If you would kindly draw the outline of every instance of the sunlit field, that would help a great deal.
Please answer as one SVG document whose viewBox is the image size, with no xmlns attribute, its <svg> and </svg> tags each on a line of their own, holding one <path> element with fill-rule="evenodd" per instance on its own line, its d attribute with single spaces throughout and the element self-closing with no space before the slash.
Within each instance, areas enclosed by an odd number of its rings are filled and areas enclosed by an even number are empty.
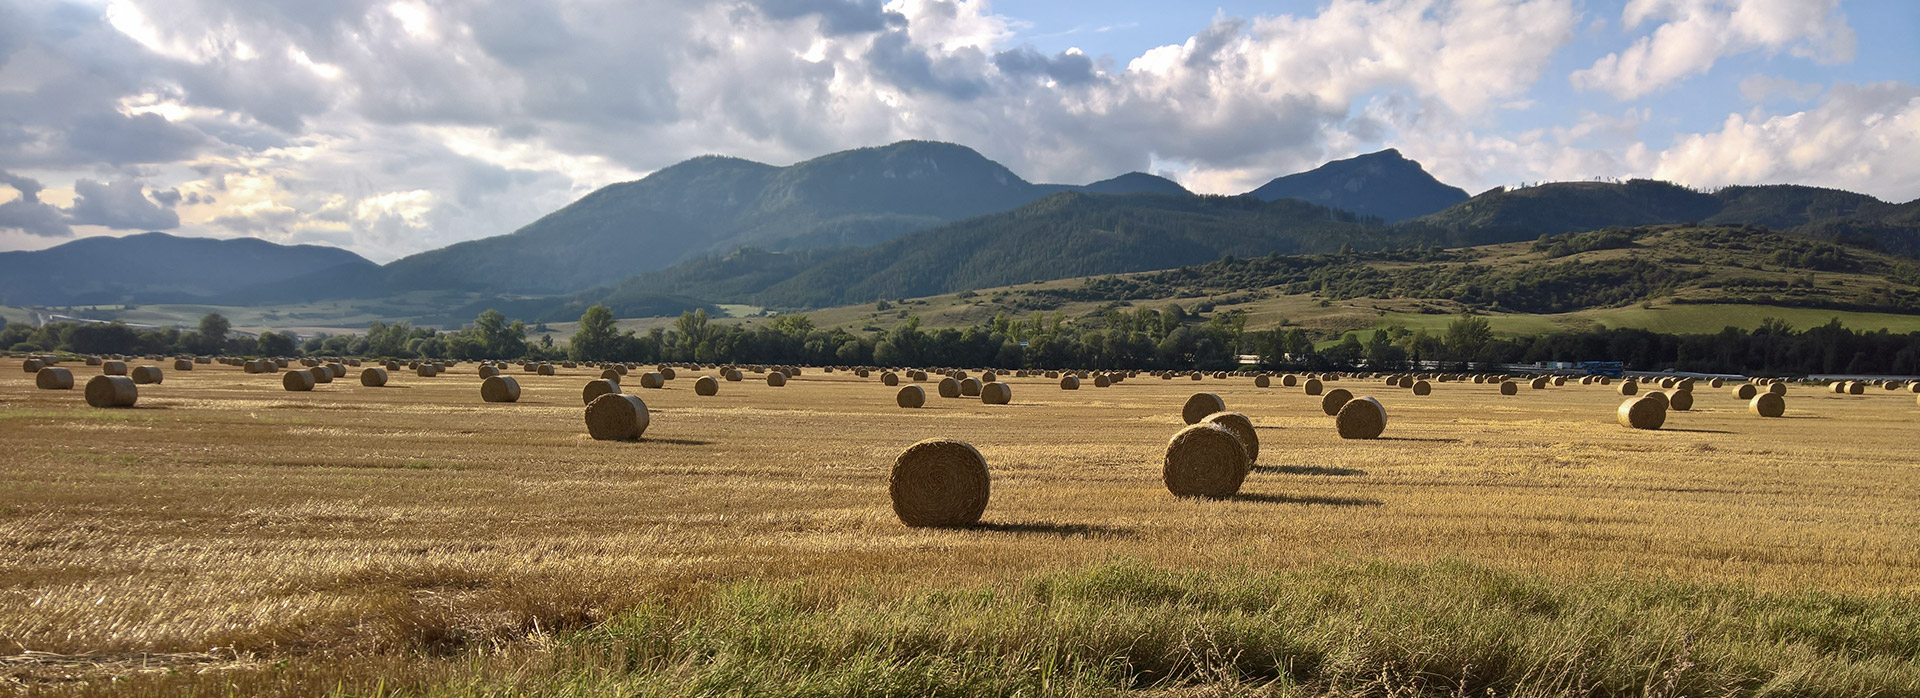
<svg viewBox="0 0 1920 698">
<path fill-rule="evenodd" d="M 1693 411 L 1671 413 L 1659 432 L 1617 426 L 1613 387 L 1571 385 L 1504 396 L 1492 385 L 1436 383 L 1430 397 L 1356 378 L 1329 384 L 1382 400 L 1391 419 L 1381 440 L 1342 441 L 1312 395 L 1247 379 L 1165 380 L 1143 375 L 1110 387 L 1062 391 L 1048 378 L 1011 378 L 1012 405 L 932 397 L 924 409 L 901 409 L 878 379 L 812 369 L 778 389 L 753 372 L 700 398 L 688 370 L 662 389 L 623 388 L 645 399 L 653 418 L 641 442 L 594 442 L 583 429 L 581 386 L 599 372 L 580 367 L 545 377 L 509 370 L 524 390 L 517 404 L 483 404 L 471 363 L 431 379 L 396 371 L 386 388 L 361 387 L 355 373 L 307 393 L 284 392 L 280 378 L 216 364 L 169 372 L 129 409 L 91 409 L 78 391 L 43 391 L 14 362 L 0 383 L 0 669 L 16 690 L 91 692 L 490 694 L 537 693 L 1100 694 L 1127 691 L 1294 695 L 1920 694 L 1920 406 L 1906 389 L 1850 396 L 1794 385 L 1784 419 L 1756 418 L 1727 390 L 1698 389 Z M 1260 460 L 1237 497 L 1222 501 L 1176 499 L 1161 483 L 1162 454 L 1189 394 L 1213 391 L 1258 426 Z M 891 511 L 886 480 L 895 455 L 933 436 L 970 441 L 990 463 L 993 492 L 981 526 L 965 530 L 909 529 Z M 80 383 L 99 369 L 67 362 Z"/>
</svg>

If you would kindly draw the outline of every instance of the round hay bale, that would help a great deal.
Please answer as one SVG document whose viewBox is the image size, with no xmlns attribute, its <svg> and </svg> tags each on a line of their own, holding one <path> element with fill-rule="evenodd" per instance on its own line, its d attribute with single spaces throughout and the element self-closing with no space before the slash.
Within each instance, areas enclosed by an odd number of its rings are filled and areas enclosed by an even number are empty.
<svg viewBox="0 0 1920 698">
<path fill-rule="evenodd" d="M 1112 380 L 1108 374 L 1102 373 L 1094 375 L 1094 384 L 1096 388 L 1103 388 L 1108 387 L 1112 384 Z"/>
<path fill-rule="evenodd" d="M 100 366 L 103 364 L 103 360 L 97 356 L 87 356 L 84 360 L 86 366 Z"/>
<path fill-rule="evenodd" d="M 583 404 L 591 404 L 595 398 L 605 394 L 621 392 L 620 385 L 617 381 L 603 378 L 589 381 L 583 388 L 582 392 Z"/>
<path fill-rule="evenodd" d="M 1063 390 L 1078 390 L 1080 386 L 1080 380 L 1075 376 L 1070 374 L 1061 377 L 1059 380 L 1059 387 Z"/>
<path fill-rule="evenodd" d="M 434 364 L 428 363 L 421 363 L 414 369 L 418 377 L 434 377 L 438 375 L 438 369 Z"/>
<path fill-rule="evenodd" d="M 500 375 L 500 370 L 492 365 L 483 363 L 477 369 L 477 373 L 480 378 L 485 379 L 494 377 Z"/>
<path fill-rule="evenodd" d="M 990 499 L 990 478 L 986 462 L 975 448 L 964 442 L 946 439 L 930 439 L 913 444 L 897 458 L 889 476 L 889 492 L 894 511 L 903 524 L 913 527 L 963 527 L 977 524 Z"/>
<path fill-rule="evenodd" d="M 313 367 L 315 368 L 301 369 L 310 373 L 313 379 L 316 384 L 327 384 L 332 382 L 333 378 L 331 371 L 323 367 Z"/>
<path fill-rule="evenodd" d="M 1190 374 L 1191 380 L 1195 381 L 1199 381 L 1203 379 L 1203 375 L 1198 372 L 1194 372 Z"/>
<path fill-rule="evenodd" d="M 367 367 L 361 372 L 360 379 L 361 384 L 366 387 L 382 387 L 386 385 L 389 375 L 387 369 L 378 367 Z"/>
<path fill-rule="evenodd" d="M 484 402 L 495 403 L 508 403 L 517 402 L 520 396 L 520 388 L 516 380 L 509 376 L 497 375 L 485 379 L 481 386 L 481 396 Z"/>
<path fill-rule="evenodd" d="M 610 368 L 601 371 L 599 379 L 603 380 L 607 380 L 617 384 L 621 381 L 622 371 Z"/>
<path fill-rule="evenodd" d="M 1510 380 L 1500 381 L 1499 388 L 1501 394 L 1510 396 L 1518 394 L 1518 384 Z"/>
<path fill-rule="evenodd" d="M 891 387 L 899 385 L 899 379 L 898 375 L 892 372 L 883 372 L 881 375 L 881 382 L 886 386 Z"/>
<path fill-rule="evenodd" d="M 1690 411 L 1694 401 L 1691 391 L 1677 388 L 1667 391 L 1666 390 L 1669 409 L 1677 411 Z"/>
<path fill-rule="evenodd" d="M 1430 382 L 1422 380 L 1414 383 L 1412 387 L 1412 393 L 1417 396 L 1426 396 L 1431 394 L 1432 390 L 1432 386 Z"/>
<path fill-rule="evenodd" d="M 723 373 L 723 377 L 730 382 L 742 382 L 744 375 L 739 369 L 729 369 Z"/>
<path fill-rule="evenodd" d="M 960 382 L 949 376 L 941 379 L 938 384 L 937 392 L 941 398 L 957 398 L 961 396 Z"/>
<path fill-rule="evenodd" d="M 552 364 L 542 363 L 537 367 L 536 374 L 542 376 L 552 376 L 556 374 L 555 368 Z"/>
<path fill-rule="evenodd" d="M 1761 393 L 1754 396 L 1749 402 L 1749 409 L 1755 415 L 1765 418 L 1776 418 L 1784 415 L 1785 407 L 1784 398 L 1779 395 L 1771 393 Z"/>
<path fill-rule="evenodd" d="M 1866 384 L 1859 381 L 1853 381 L 1846 384 L 1846 393 L 1850 395 L 1863 395 L 1865 392 Z"/>
<path fill-rule="evenodd" d="M 193 371 L 194 363 L 195 362 L 189 359 L 182 358 L 174 360 L 173 370 L 178 371 Z"/>
<path fill-rule="evenodd" d="M 313 390 L 317 382 L 310 369 L 300 369 L 286 372 L 283 376 L 283 388 L 288 391 L 300 392 Z"/>
<path fill-rule="evenodd" d="M 327 363 L 324 368 L 329 371 L 330 377 L 335 379 L 344 378 L 347 374 L 347 367 L 339 362 Z"/>
<path fill-rule="evenodd" d="M 1266 375 L 1260 375 L 1255 377 L 1254 383 L 1256 387 L 1263 388 L 1267 388 L 1271 386 L 1271 378 Z"/>
<path fill-rule="evenodd" d="M 1227 411 L 1223 400 L 1218 395 L 1211 393 L 1195 393 L 1188 398 L 1182 409 L 1182 416 L 1185 424 L 1197 424 L 1213 413 Z"/>
<path fill-rule="evenodd" d="M 599 395 L 586 405 L 585 420 L 589 434 L 594 440 L 609 440 L 620 441 L 640 439 L 650 423 L 650 415 L 644 402 L 636 396 L 616 392 Z"/>
<path fill-rule="evenodd" d="M 1196 423 L 1177 432 L 1168 442 L 1163 469 L 1163 482 L 1173 495 L 1185 497 L 1225 498 L 1237 493 L 1252 465 L 1242 439 L 1224 425 L 1215 423 Z"/>
<path fill-rule="evenodd" d="M 1635 396 L 1638 392 L 1638 384 L 1636 380 L 1623 380 L 1617 390 L 1620 395 L 1625 396 Z"/>
<path fill-rule="evenodd" d="M 1247 454 L 1249 468 L 1257 460 L 1259 453 L 1259 439 L 1253 424 L 1245 415 L 1235 412 L 1217 412 L 1203 419 L 1203 423 L 1212 423 L 1225 427 L 1240 439 Z"/>
<path fill-rule="evenodd" d="M 137 384 L 158 384 L 163 382 L 163 375 L 161 369 L 156 366 L 141 366 L 132 369 L 130 372 L 131 379 Z"/>
<path fill-rule="evenodd" d="M 1907 387 L 1908 391 L 1912 393 L 1920 393 L 1920 381 L 1914 381 L 1916 382 L 1909 383 Z"/>
<path fill-rule="evenodd" d="M 1010 386 L 1003 382 L 996 381 L 982 385 L 980 395 L 983 404 L 998 405 L 1010 404 L 1011 396 Z"/>
<path fill-rule="evenodd" d="M 1709 387 L 1715 389 L 1724 388 L 1725 382 L 1723 378 L 1716 377 L 1709 380 Z"/>
<path fill-rule="evenodd" d="M 1346 403 L 1352 400 L 1353 396 L 1351 392 L 1342 388 L 1334 388 L 1326 392 L 1322 397 L 1321 408 L 1326 416 L 1336 416 Z"/>
<path fill-rule="evenodd" d="M 1759 393 L 1759 389 L 1752 384 L 1743 384 L 1734 388 L 1732 392 L 1736 399 L 1745 401 L 1750 400 Z"/>
<path fill-rule="evenodd" d="M 925 404 L 926 396 L 925 390 L 918 385 L 909 384 L 900 388 L 896 395 L 896 401 L 899 407 L 906 408 L 920 408 Z"/>
<path fill-rule="evenodd" d="M 719 382 L 711 376 L 701 376 L 694 384 L 695 394 L 702 396 L 712 396 L 717 395 L 719 388 Z"/>
<path fill-rule="evenodd" d="M 1372 397 L 1361 397 L 1350 400 L 1341 407 L 1335 417 L 1338 432 L 1342 439 L 1375 439 L 1383 433 L 1387 420 L 1384 406 Z"/>
<path fill-rule="evenodd" d="M 785 386 L 788 380 L 787 374 L 781 371 L 771 371 L 766 374 L 765 383 L 770 387 L 781 387 Z"/>
<path fill-rule="evenodd" d="M 1671 389 L 1678 383 L 1676 378 L 1669 377 L 1660 379 L 1657 386 L 1662 389 Z"/>
<path fill-rule="evenodd" d="M 1536 377 L 1529 381 L 1531 389 L 1538 390 L 1543 390 L 1549 387 L 1550 379 L 1544 375 L 1539 377 Z"/>
<path fill-rule="evenodd" d="M 1658 401 L 1664 406 L 1668 404 L 1669 398 L 1667 394 L 1661 391 L 1653 390 L 1655 391 L 1649 391 L 1643 394 L 1644 397 Z"/>
<path fill-rule="evenodd" d="M 959 381 L 959 386 L 962 397 L 979 397 L 981 393 L 982 384 L 978 379 L 972 378 L 968 378 L 963 380 Z"/>
<path fill-rule="evenodd" d="M 648 372 L 641 375 L 640 380 L 640 386 L 644 389 L 660 389 L 664 387 L 665 380 L 663 375 L 657 372 Z"/>
<path fill-rule="evenodd" d="M 1786 383 L 1778 382 L 1774 382 L 1767 386 L 1766 392 L 1784 397 L 1787 391 Z"/>
<path fill-rule="evenodd" d="M 660 366 L 657 372 L 665 380 L 674 380 L 676 377 L 676 372 L 671 366 Z"/>
<path fill-rule="evenodd" d="M 1303 384 L 1303 393 L 1309 396 L 1316 396 L 1323 394 L 1324 386 L 1321 380 L 1313 378 L 1307 378 Z"/>
<path fill-rule="evenodd" d="M 1666 418 L 1667 406 L 1665 401 L 1653 397 L 1659 392 L 1649 392 L 1647 395 L 1629 398 L 1621 403 L 1617 411 L 1618 422 L 1623 426 L 1635 429 L 1650 430 L 1657 430 L 1663 425 Z"/>
<path fill-rule="evenodd" d="M 1551 384 L 1556 387 L 1565 385 L 1566 381 L 1565 376 L 1556 376 L 1551 379 Z"/>
<path fill-rule="evenodd" d="M 1297 387 L 1299 380 L 1299 376 L 1292 374 L 1284 374 L 1281 379 L 1281 385 L 1284 387 Z"/>
<path fill-rule="evenodd" d="M 117 376 L 126 376 L 128 373 L 128 366 L 124 361 L 106 361 L 101 364 L 102 371 L 102 375 Z"/>
<path fill-rule="evenodd" d="M 73 388 L 73 375 L 69 369 L 54 367 L 45 367 L 38 370 L 35 374 L 35 384 L 38 389 L 49 390 L 67 390 Z"/>
<path fill-rule="evenodd" d="M 91 378 L 84 387 L 84 398 L 89 405 L 98 408 L 132 407 L 135 403 L 138 395 L 137 386 L 131 378 L 123 376 L 112 376 L 102 375 Z"/>
</svg>

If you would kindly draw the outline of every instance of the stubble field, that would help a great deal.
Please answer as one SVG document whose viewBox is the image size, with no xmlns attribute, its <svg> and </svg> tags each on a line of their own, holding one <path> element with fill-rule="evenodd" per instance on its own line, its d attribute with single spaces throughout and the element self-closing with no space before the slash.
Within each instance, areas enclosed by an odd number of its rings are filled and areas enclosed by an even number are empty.
<svg viewBox="0 0 1920 698">
<path fill-rule="evenodd" d="M 1384 439 L 1346 442 L 1299 388 L 1256 388 L 1248 378 L 1167 381 L 1149 377 L 1067 393 L 1045 378 L 1011 378 L 1013 405 L 931 397 L 926 409 L 902 410 L 879 380 L 813 370 L 776 389 L 754 374 L 700 398 L 687 371 L 658 391 L 629 386 L 653 411 L 640 443 L 593 442 L 583 429 L 580 387 L 598 372 L 566 368 L 549 377 L 509 371 L 524 389 L 518 404 L 483 404 L 471 363 L 431 379 L 397 371 L 386 388 L 360 387 L 354 374 L 306 394 L 282 391 L 280 377 L 206 364 L 143 387 L 135 409 L 92 410 L 76 391 L 41 391 L 13 366 L 0 387 L 0 669 L 15 690 L 93 692 L 489 694 L 558 693 L 1088 694 L 1123 690 L 1386 695 L 1485 690 L 1516 695 L 1920 693 L 1920 409 L 1906 390 L 1846 397 L 1795 385 L 1785 419 L 1758 419 L 1726 391 L 1699 389 L 1694 411 L 1672 413 L 1663 431 L 1635 432 L 1614 424 L 1612 387 L 1570 385 L 1503 398 L 1493 386 L 1438 382 L 1431 397 L 1353 378 L 1328 385 L 1381 399 L 1391 417 Z M 894 457 L 911 443 L 936 436 L 971 441 L 989 462 L 994 484 L 982 527 L 966 530 L 907 529 L 891 513 L 885 482 Z M 1213 391 L 1258 426 L 1260 461 L 1236 499 L 1178 500 L 1160 482 L 1161 455 L 1188 394 Z M 68 363 L 81 383 L 99 369 Z"/>
</svg>

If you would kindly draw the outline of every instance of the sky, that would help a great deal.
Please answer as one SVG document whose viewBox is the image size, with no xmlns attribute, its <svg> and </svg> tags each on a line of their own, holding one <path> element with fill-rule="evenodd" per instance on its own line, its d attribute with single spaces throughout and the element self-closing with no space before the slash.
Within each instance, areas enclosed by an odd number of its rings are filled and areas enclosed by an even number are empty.
<svg viewBox="0 0 1920 698">
<path fill-rule="evenodd" d="M 380 262 L 466 240 L 505 234 L 594 190 L 708 153 L 784 165 L 836 151 L 917 138 L 970 146 L 1033 182 L 1085 183 L 1136 170 L 1161 174 L 1203 193 L 1243 194 L 1272 178 L 1391 146 L 1470 194 L 1505 184 L 1651 176 L 1705 189 L 1736 184 L 1795 183 L 1840 188 L 1899 202 L 1920 198 L 1920 8 L 1915 0 L 1356 0 L 1192 2 L 1117 0 L 532 0 L 490 3 L 418 0 L 0 0 L 0 250 L 42 249 L 80 237 L 150 231 L 339 246 Z"/>
</svg>

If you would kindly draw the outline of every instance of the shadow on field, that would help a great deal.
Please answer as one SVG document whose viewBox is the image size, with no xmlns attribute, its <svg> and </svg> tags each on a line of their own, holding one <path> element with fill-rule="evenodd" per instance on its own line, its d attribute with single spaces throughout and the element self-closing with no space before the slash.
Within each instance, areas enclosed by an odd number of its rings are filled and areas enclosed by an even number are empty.
<svg viewBox="0 0 1920 698">
<path fill-rule="evenodd" d="M 1360 498 L 1315 496 L 1311 495 L 1293 496 L 1273 494 L 1252 494 L 1242 493 L 1232 496 L 1230 500 L 1279 504 L 1295 504 L 1352 507 L 1368 507 L 1383 506 L 1384 502 L 1379 500 Z"/>
<path fill-rule="evenodd" d="M 1380 436 L 1374 440 L 1387 441 L 1428 442 L 1435 443 L 1460 443 L 1461 439 L 1457 438 L 1441 437 L 1433 437 L 1429 438 L 1417 437 L 1396 437 Z"/>
<path fill-rule="evenodd" d="M 656 438 L 648 437 L 644 437 L 639 441 L 650 443 L 662 443 L 676 445 L 698 446 L 713 445 L 711 441 L 688 439 Z"/>
<path fill-rule="evenodd" d="M 1737 432 L 1723 430 L 1701 429 L 1664 428 L 1663 431 L 1686 433 L 1726 434 L 1733 434 Z"/>
<path fill-rule="evenodd" d="M 1293 465 L 1271 466 L 1257 465 L 1252 469 L 1256 472 L 1291 474 L 1302 475 L 1338 476 L 1365 476 L 1367 472 L 1359 469 L 1335 467 L 1303 465 Z"/>
<path fill-rule="evenodd" d="M 970 528 L 976 531 L 1025 535 L 1040 535 L 1064 538 L 1101 536 L 1106 537 L 1132 537 L 1137 534 L 1132 528 L 1090 524 L 1055 523 L 1039 522 L 984 522 Z"/>
</svg>

